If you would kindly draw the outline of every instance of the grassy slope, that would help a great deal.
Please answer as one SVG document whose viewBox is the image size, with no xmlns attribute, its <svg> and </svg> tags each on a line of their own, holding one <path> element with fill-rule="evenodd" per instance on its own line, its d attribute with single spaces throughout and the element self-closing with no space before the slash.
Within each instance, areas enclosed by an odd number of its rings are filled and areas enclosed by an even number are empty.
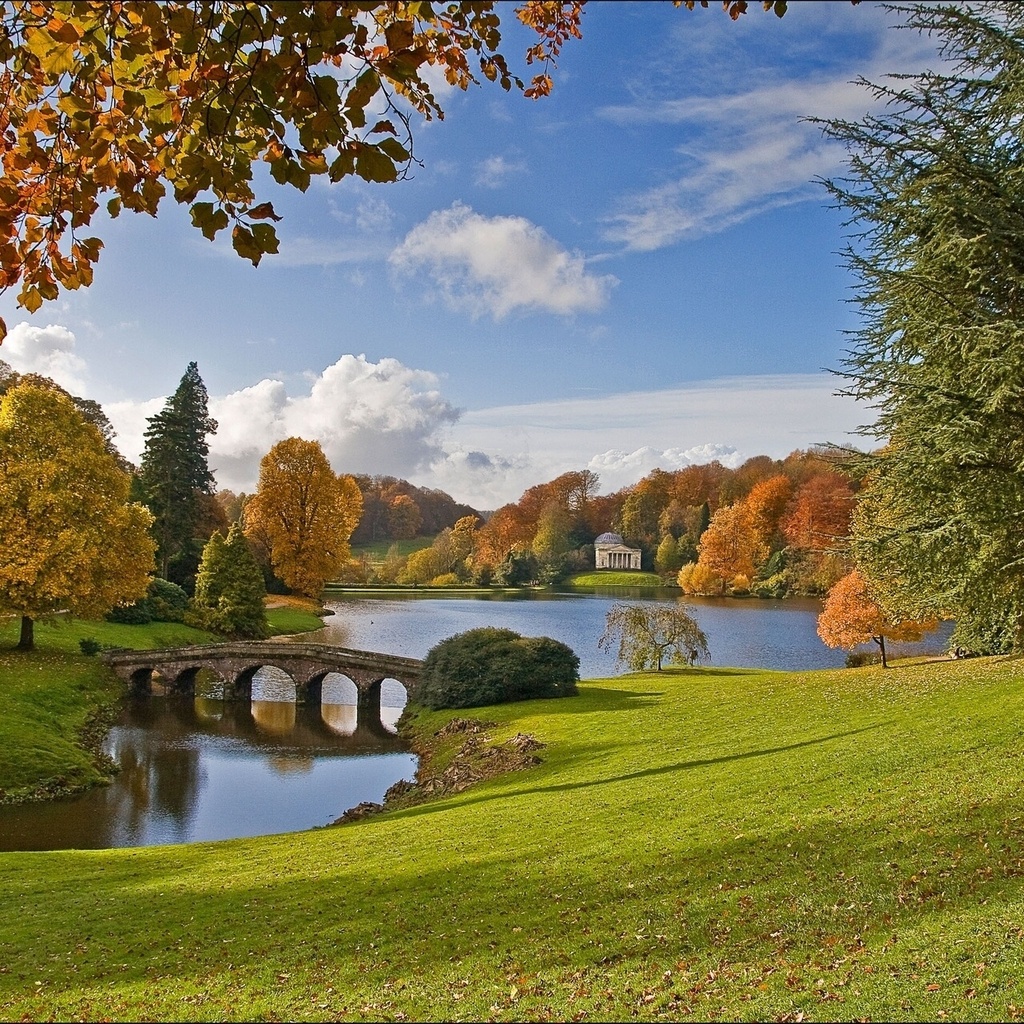
<svg viewBox="0 0 1024 1024">
<path fill-rule="evenodd" d="M 579 698 L 483 710 L 496 738 L 531 731 L 548 744 L 542 765 L 486 783 L 443 801 L 328 830 L 218 844 L 119 851 L 2 855 L 0 863 L 0 1016 L 13 1018 L 528 1019 L 616 1019 L 693 1016 L 756 1019 L 936 1018 L 1004 1019 L 1023 1007 L 1024 801 L 1020 796 L 1024 673 L 1019 662 L 993 660 L 798 674 L 735 670 L 685 670 L 586 683 Z M 416 726 L 429 731 L 450 716 L 422 715 Z"/>
<path fill-rule="evenodd" d="M 635 571 L 617 570 L 613 571 L 598 571 L 580 574 L 572 577 L 567 581 L 568 586 L 585 587 L 658 587 L 666 585 L 663 579 L 655 573 Z"/>
</svg>

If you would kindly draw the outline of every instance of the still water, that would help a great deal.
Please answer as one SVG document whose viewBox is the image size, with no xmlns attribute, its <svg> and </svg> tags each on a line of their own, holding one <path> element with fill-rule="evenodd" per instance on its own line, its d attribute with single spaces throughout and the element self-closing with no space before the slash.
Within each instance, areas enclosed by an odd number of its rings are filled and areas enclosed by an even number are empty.
<svg viewBox="0 0 1024 1024">
<path fill-rule="evenodd" d="M 262 669 L 254 682 L 252 703 L 219 701 L 216 686 L 208 686 L 197 699 L 154 697 L 129 702 L 105 745 L 122 770 L 111 785 L 68 801 L 0 809 L 0 850 L 95 848 L 193 842 L 304 829 L 326 824 L 362 801 L 379 802 L 392 783 L 415 776 L 416 761 L 393 732 L 406 694 L 398 682 L 384 681 L 379 720 L 357 721 L 354 683 L 340 676 L 325 681 L 323 706 L 295 705 L 293 682 L 277 670 Z M 566 643 L 580 656 L 582 679 L 616 675 L 615 655 L 597 649 L 607 610 L 618 600 L 683 600 L 674 592 L 623 590 L 614 595 L 545 592 L 475 596 L 406 595 L 334 598 L 325 628 L 301 639 L 419 658 L 441 639 L 477 626 L 503 626 L 528 636 L 547 635 Z M 842 666 L 846 653 L 828 649 L 816 635 L 817 601 L 690 600 L 688 606 L 708 636 L 712 664 L 781 669 L 806 669 Z M 942 651 L 948 629 L 918 645 L 899 645 L 893 656 Z"/>
<path fill-rule="evenodd" d="M 122 768 L 111 784 L 69 800 L 0 808 L 0 850 L 86 849 L 193 842 L 298 830 L 327 824 L 362 801 L 379 802 L 392 783 L 414 777 L 417 761 L 394 732 L 402 707 L 382 706 L 378 721 L 370 715 L 359 721 L 355 704 L 296 705 L 292 699 L 255 699 L 251 703 L 202 698 L 158 697 L 130 700 L 105 741 L 105 750 Z M 282 682 L 267 673 L 253 683 L 257 696 L 281 696 Z M 396 683 L 381 696 L 395 704 L 404 702 L 404 690 Z"/>
<path fill-rule="evenodd" d="M 620 601 L 665 601 L 685 604 L 707 635 L 712 665 L 792 670 L 843 667 L 847 652 L 829 649 L 816 634 L 816 620 L 822 604 L 814 599 L 684 599 L 678 591 L 641 588 L 618 588 L 613 596 L 606 591 L 561 593 L 549 591 L 506 592 L 473 596 L 406 595 L 332 598 L 327 605 L 336 614 L 326 619 L 326 628 L 308 636 L 318 642 L 421 658 L 440 640 L 468 629 L 490 625 L 510 628 L 525 636 L 549 636 L 570 646 L 580 658 L 582 679 L 612 676 L 622 672 L 613 653 L 597 648 L 609 607 Z M 918 644 L 891 645 L 893 657 L 943 652 L 949 631 L 946 627 Z"/>
</svg>

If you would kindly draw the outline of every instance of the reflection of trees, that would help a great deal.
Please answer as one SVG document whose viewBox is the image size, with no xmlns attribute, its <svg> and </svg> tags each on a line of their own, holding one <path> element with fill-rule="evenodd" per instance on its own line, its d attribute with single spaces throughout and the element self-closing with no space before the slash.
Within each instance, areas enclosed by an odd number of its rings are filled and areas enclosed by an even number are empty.
<svg viewBox="0 0 1024 1024">
<path fill-rule="evenodd" d="M 293 779 L 298 787 L 308 785 L 305 777 L 321 759 L 408 751 L 406 745 L 382 725 L 374 714 L 363 714 L 361 722 L 356 705 L 286 705 L 282 709 L 292 722 L 290 730 L 276 734 L 259 729 L 249 702 L 147 697 L 127 702 L 119 725 L 112 730 L 106 748 L 122 769 L 110 786 L 91 792 L 69 806 L 53 805 L 50 815 L 28 826 L 37 848 L 128 846 L 154 842 L 180 842 L 195 839 L 201 798 L 221 785 L 220 759 L 205 760 L 211 748 L 227 750 L 251 767 L 255 796 L 259 800 L 259 778 L 267 779 L 267 772 Z M 274 831 L 273 808 L 268 808 L 266 831 Z M 351 725 L 351 735 L 341 735 L 337 727 L 343 722 Z"/>
<path fill-rule="evenodd" d="M 296 710 L 297 706 L 294 702 L 259 700 L 254 699 L 251 703 L 252 717 L 260 731 L 276 735 L 283 735 L 293 732 L 296 722 Z"/>
<path fill-rule="evenodd" d="M 337 735 L 344 736 L 351 736 L 357 727 L 357 709 L 355 704 L 348 704 L 320 703 L 320 714 L 324 723 L 331 732 Z"/>
<path fill-rule="evenodd" d="M 280 754 L 269 757 L 267 763 L 278 774 L 284 775 L 303 774 L 312 771 L 314 760 L 312 754 Z"/>
<path fill-rule="evenodd" d="M 148 823 L 154 819 L 165 819 L 173 823 L 172 833 L 181 838 L 187 837 L 205 775 L 201 765 L 199 749 L 193 744 L 179 742 L 189 731 L 189 717 L 196 722 L 190 701 L 170 700 L 144 700 L 133 704 L 126 716 L 128 723 L 115 732 L 111 754 L 122 768 L 116 784 L 111 790 L 110 817 L 117 824 L 110 827 L 111 841 L 126 844 L 145 840 Z"/>
</svg>

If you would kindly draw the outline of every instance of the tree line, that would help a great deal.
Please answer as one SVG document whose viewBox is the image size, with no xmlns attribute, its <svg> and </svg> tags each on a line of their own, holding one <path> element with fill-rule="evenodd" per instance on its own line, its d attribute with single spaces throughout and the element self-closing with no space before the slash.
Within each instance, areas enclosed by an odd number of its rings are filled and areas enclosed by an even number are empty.
<svg viewBox="0 0 1024 1024">
<path fill-rule="evenodd" d="M 439 585 L 462 582 L 505 585 L 557 582 L 573 574 L 595 568 L 594 540 L 610 530 L 641 550 L 643 567 L 681 585 L 689 593 L 711 595 L 754 592 L 761 596 L 822 595 L 846 571 L 845 546 L 859 482 L 844 454 L 813 450 L 795 452 L 781 461 L 758 455 L 733 470 L 716 461 L 675 471 L 655 470 L 636 484 L 607 495 L 599 494 L 600 478 L 590 470 L 572 471 L 527 489 L 518 501 L 507 504 L 488 515 L 471 513 L 440 533 L 431 547 L 403 558 L 396 547 L 373 571 L 373 582 Z"/>
</svg>

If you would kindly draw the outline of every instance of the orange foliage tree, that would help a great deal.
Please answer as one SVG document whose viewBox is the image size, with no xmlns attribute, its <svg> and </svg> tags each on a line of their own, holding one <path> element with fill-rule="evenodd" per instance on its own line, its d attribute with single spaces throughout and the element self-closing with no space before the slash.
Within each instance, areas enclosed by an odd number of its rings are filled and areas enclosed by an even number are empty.
<svg viewBox="0 0 1024 1024">
<path fill-rule="evenodd" d="M 819 551 L 835 551 L 843 546 L 850 531 L 850 524 L 855 498 L 848 480 L 838 473 L 827 471 L 813 476 L 800 486 L 788 511 L 781 524 L 788 544 L 805 549 Z"/>
<path fill-rule="evenodd" d="M 830 647 L 851 650 L 859 644 L 871 641 L 879 646 L 883 668 L 887 666 L 885 640 L 918 641 L 927 632 L 936 627 L 936 620 L 901 620 L 890 616 L 872 599 L 867 582 L 859 571 L 854 569 L 835 584 L 829 593 L 817 623 L 818 636 Z"/>
<path fill-rule="evenodd" d="M 293 437 L 277 443 L 261 461 L 258 490 L 244 508 L 246 536 L 267 553 L 274 571 L 288 587 L 304 595 L 317 596 L 327 581 L 335 577 L 350 557 L 349 538 L 358 523 L 362 508 L 362 495 L 352 476 L 340 476 L 334 473 L 318 442 Z"/>
<path fill-rule="evenodd" d="M 720 508 L 714 515 L 698 546 L 699 555 L 698 564 L 723 580 L 730 580 L 739 575 L 753 577 L 756 567 L 768 556 L 768 546 L 762 541 L 754 527 L 749 512 L 744 503 L 740 503 Z"/>
<path fill-rule="evenodd" d="M 792 495 L 792 483 L 785 474 L 778 474 L 754 485 L 744 501 L 751 528 L 761 544 L 770 548 L 779 528 L 782 516 Z"/>
</svg>

